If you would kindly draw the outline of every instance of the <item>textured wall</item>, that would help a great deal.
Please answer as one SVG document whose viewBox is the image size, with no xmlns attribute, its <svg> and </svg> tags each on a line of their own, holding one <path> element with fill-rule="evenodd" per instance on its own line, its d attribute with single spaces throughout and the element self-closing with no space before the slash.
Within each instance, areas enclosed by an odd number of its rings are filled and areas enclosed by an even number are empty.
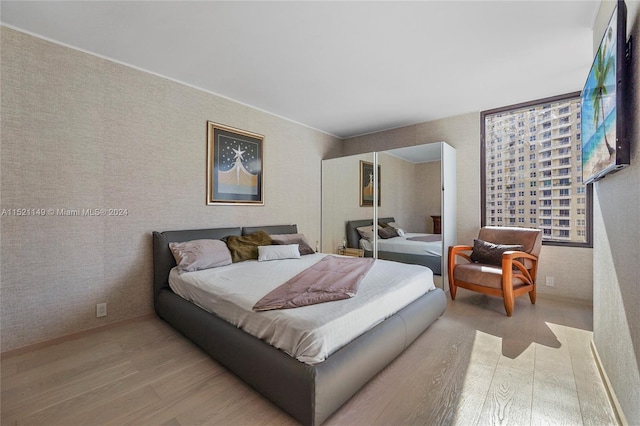
<svg viewBox="0 0 640 426">
<path fill-rule="evenodd" d="M 631 166 L 594 184 L 594 342 L 605 370 L 628 423 L 634 425 L 640 422 L 640 317 L 640 262 L 640 49 L 637 44 L 640 39 L 640 2 L 627 0 L 627 31 L 633 38 L 630 97 L 628 104 L 632 112 L 628 118 L 631 130 L 629 137 L 632 143 Z M 611 2 L 602 2 L 594 30 L 594 52 L 599 44 L 614 6 Z"/>
<path fill-rule="evenodd" d="M 1 208 L 66 209 L 101 208 L 128 209 L 124 217 L 1 216 L 1 347 L 4 351 L 151 312 L 152 259 L 150 231 L 225 226 L 296 223 L 312 242 L 320 239 L 320 197 L 321 159 L 341 151 L 341 141 L 325 134 L 192 88 L 2 27 L 1 34 L 1 111 Z M 205 206 L 206 120 L 213 121 L 264 135 L 265 206 Z M 108 317 L 95 319 L 95 303 L 108 302 Z"/>
<path fill-rule="evenodd" d="M 472 113 L 418 124 L 345 140 L 345 154 L 352 154 L 369 150 L 381 150 L 434 142 L 444 141 L 456 149 L 457 167 L 457 228 L 458 244 L 471 244 L 477 235 L 480 224 L 480 205 L 481 201 L 480 174 L 480 113 Z M 564 247 L 543 246 L 538 274 L 540 278 L 539 293 L 575 299 L 583 301 L 591 301 L 593 296 L 592 249 Z M 555 287 L 545 287 L 545 276 L 555 277 Z"/>
</svg>

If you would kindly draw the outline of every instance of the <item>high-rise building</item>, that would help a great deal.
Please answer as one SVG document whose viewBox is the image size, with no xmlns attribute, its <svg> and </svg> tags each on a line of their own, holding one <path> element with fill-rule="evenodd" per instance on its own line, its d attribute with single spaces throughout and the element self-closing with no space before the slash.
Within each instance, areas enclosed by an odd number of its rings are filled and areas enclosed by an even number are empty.
<svg viewBox="0 0 640 426">
<path fill-rule="evenodd" d="M 587 239 L 587 203 L 586 188 L 582 183 L 580 127 L 580 98 L 574 98 L 485 115 L 485 209 L 486 225 L 533 227 L 543 229 L 543 240 L 565 242 L 585 243 Z"/>
</svg>

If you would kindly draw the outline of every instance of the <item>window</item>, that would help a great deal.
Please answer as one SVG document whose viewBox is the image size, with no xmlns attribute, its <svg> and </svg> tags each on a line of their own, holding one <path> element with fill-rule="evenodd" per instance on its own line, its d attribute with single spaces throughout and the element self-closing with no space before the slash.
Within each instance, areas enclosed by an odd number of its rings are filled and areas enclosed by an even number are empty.
<svg viewBox="0 0 640 426">
<path fill-rule="evenodd" d="M 578 246 L 591 246 L 591 189 L 582 184 L 580 148 L 580 93 L 565 95 L 487 111 L 481 113 L 481 131 L 482 225 L 488 224 L 528 226 L 543 229 L 543 244 Z M 514 203 L 515 188 L 519 188 L 517 201 L 517 216 L 512 208 L 506 210 L 504 215 L 486 201 L 505 198 L 511 207 Z M 492 162 L 503 153 L 504 168 L 495 169 Z M 503 190 L 492 182 L 503 179 L 508 183 Z M 523 187 L 532 189 L 523 192 Z M 492 180 L 487 181 L 488 172 Z"/>
</svg>

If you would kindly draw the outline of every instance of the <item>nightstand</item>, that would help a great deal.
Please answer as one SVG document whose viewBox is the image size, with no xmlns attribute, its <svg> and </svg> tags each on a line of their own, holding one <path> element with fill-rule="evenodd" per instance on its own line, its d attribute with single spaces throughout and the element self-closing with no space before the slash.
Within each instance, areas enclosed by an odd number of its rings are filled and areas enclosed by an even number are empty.
<svg viewBox="0 0 640 426">
<path fill-rule="evenodd" d="M 364 257 L 364 251 L 363 249 L 351 248 L 338 248 L 338 254 L 341 255 L 349 256 L 354 257 Z"/>
<path fill-rule="evenodd" d="M 441 216 L 439 215 L 435 215 L 437 216 L 431 216 L 431 217 L 433 221 L 433 233 L 436 234 L 441 234 Z"/>
</svg>

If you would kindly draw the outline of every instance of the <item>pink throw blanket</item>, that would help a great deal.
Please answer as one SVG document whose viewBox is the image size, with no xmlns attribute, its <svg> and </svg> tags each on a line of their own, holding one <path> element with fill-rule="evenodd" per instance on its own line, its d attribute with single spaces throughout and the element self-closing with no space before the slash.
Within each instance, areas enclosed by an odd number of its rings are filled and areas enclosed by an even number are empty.
<svg viewBox="0 0 640 426">
<path fill-rule="evenodd" d="M 331 301 L 346 299 L 355 296 L 360 283 L 374 263 L 374 258 L 363 258 L 326 256 L 316 264 L 308 268 L 273 290 L 256 303 L 253 308 L 254 311 L 261 311 L 293 308 Z"/>
</svg>

